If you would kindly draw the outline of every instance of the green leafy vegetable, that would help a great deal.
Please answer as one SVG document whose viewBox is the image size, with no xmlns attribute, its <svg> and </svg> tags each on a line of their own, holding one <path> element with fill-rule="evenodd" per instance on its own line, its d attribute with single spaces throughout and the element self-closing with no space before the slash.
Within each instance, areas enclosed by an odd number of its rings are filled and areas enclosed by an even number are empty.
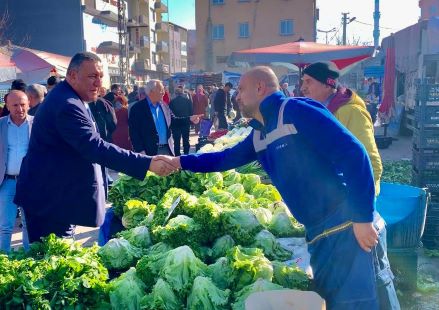
<svg viewBox="0 0 439 310">
<path fill-rule="evenodd" d="M 292 253 L 282 247 L 273 234 L 266 230 L 262 230 L 256 235 L 255 240 L 253 247 L 261 248 L 266 256 L 271 260 L 277 260 L 284 261 L 292 258 Z"/>
<path fill-rule="evenodd" d="M 152 243 L 148 228 L 145 226 L 139 226 L 128 230 L 122 231 L 117 235 L 129 241 L 132 245 L 136 247 L 145 249 L 151 246 Z"/>
<path fill-rule="evenodd" d="M 228 209 L 221 212 L 221 217 L 223 225 L 224 232 L 232 237 L 238 244 L 247 245 L 251 244 L 254 240 L 254 236 L 262 229 L 262 227 L 256 217 L 251 210 L 245 209 Z"/>
<path fill-rule="evenodd" d="M 193 286 L 187 300 L 187 310 L 219 310 L 226 309 L 226 305 L 228 304 L 228 300 L 230 293 L 230 289 L 222 290 L 215 286 L 211 279 L 203 276 L 197 276 L 194 281 Z"/>
<path fill-rule="evenodd" d="M 241 177 L 242 185 L 243 183 L 246 192 L 251 194 L 253 190 L 256 186 L 257 185 L 261 183 L 261 180 L 259 176 L 255 174 L 242 174 Z"/>
<path fill-rule="evenodd" d="M 285 265 L 287 264 L 281 262 L 273 261 L 272 264 L 273 264 L 274 276 L 273 282 L 281 285 L 286 288 L 302 290 L 309 290 L 311 282 L 307 274 L 296 265 L 291 266 Z"/>
<path fill-rule="evenodd" d="M 230 249 L 235 246 L 235 242 L 233 239 L 230 235 L 225 235 L 215 240 L 215 241 L 212 248 L 212 256 L 215 260 L 216 259 L 220 257 L 225 256 Z"/>
<path fill-rule="evenodd" d="M 140 305 L 142 298 L 145 294 L 146 287 L 144 283 L 137 277 L 136 273 L 136 269 L 132 267 L 126 272 L 116 279 L 111 282 L 110 295 L 110 299 L 111 305 L 113 309 L 123 309 L 136 310 L 140 309 Z"/>
<path fill-rule="evenodd" d="M 273 185 L 259 184 L 257 184 L 251 191 L 252 195 L 256 198 L 263 198 L 267 199 L 272 202 L 281 201 L 282 199 L 281 195 Z"/>
<path fill-rule="evenodd" d="M 225 289 L 231 286 L 234 281 L 234 274 L 233 269 L 229 261 L 226 257 L 220 257 L 215 263 L 208 266 L 208 274 L 212 279 L 216 286 L 222 289 Z"/>
<path fill-rule="evenodd" d="M 272 283 L 268 280 L 264 279 L 258 279 L 257 281 L 243 288 L 235 294 L 235 301 L 232 305 L 232 310 L 245 310 L 245 301 L 252 293 L 265 291 L 280 290 L 284 289 L 283 287 L 277 284 Z"/>
<path fill-rule="evenodd" d="M 113 238 L 109 242 L 99 249 L 98 253 L 102 260 L 105 266 L 110 269 L 125 269 L 133 265 L 142 255 L 142 250 L 131 245 L 127 240 L 120 238 Z"/>
<path fill-rule="evenodd" d="M 294 218 L 290 217 L 285 213 L 281 212 L 274 215 L 272 220 L 268 228 L 270 232 L 272 232 L 275 236 L 280 237 L 303 237 L 305 234 L 304 227 L 296 222 L 295 222 Z"/>
<path fill-rule="evenodd" d="M 153 288 L 151 293 L 147 295 L 142 298 L 141 305 L 142 309 L 155 310 L 179 310 L 183 309 L 183 303 L 176 295 L 173 291 L 169 284 L 165 281 L 159 277 Z"/>
<path fill-rule="evenodd" d="M 273 215 L 269 209 L 261 207 L 253 209 L 252 210 L 259 222 L 259 223 L 265 227 L 269 227 L 267 226 L 271 223 Z"/>
<path fill-rule="evenodd" d="M 125 203 L 123 210 L 122 223 L 124 227 L 129 229 L 137 226 L 148 217 L 152 217 L 152 212 L 155 206 L 149 206 L 147 202 L 145 201 L 134 200 L 130 200 Z"/>
</svg>

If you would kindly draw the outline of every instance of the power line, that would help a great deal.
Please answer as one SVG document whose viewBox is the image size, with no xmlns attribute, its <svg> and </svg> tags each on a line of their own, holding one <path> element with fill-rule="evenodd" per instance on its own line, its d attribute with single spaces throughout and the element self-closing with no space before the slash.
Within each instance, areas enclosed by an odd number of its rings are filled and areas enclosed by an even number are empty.
<svg viewBox="0 0 439 310">
<path fill-rule="evenodd" d="M 358 22 L 357 23 L 365 25 L 374 27 L 374 25 L 372 24 L 366 23 L 358 20 L 354 20 L 354 22 Z M 397 30 L 394 28 L 386 27 L 382 26 L 379 27 L 379 28 L 391 30 Z"/>
</svg>

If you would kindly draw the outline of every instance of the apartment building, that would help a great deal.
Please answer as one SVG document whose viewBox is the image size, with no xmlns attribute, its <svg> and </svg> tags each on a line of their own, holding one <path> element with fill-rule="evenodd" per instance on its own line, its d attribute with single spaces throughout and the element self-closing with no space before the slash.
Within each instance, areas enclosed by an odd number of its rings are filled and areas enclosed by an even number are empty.
<svg viewBox="0 0 439 310">
<path fill-rule="evenodd" d="M 317 17 L 316 0 L 196 0 L 196 29 L 197 33 L 196 60 L 195 69 L 214 71 L 229 70 L 227 63 L 228 56 L 234 51 L 285 43 L 303 39 L 307 41 L 316 41 L 316 25 Z"/>
<path fill-rule="evenodd" d="M 187 72 L 188 64 L 187 55 L 188 57 L 187 45 L 188 37 L 188 33 L 187 29 L 173 23 L 169 22 L 167 36 L 168 34 L 169 58 L 170 72 L 171 74 L 179 72 Z"/>
</svg>

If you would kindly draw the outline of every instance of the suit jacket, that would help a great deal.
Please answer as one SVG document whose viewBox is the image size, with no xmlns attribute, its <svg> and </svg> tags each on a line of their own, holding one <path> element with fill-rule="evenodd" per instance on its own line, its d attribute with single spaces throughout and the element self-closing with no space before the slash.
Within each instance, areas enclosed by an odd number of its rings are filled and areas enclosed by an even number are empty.
<svg viewBox="0 0 439 310">
<path fill-rule="evenodd" d="M 16 190 L 15 203 L 23 207 L 27 217 L 40 217 L 47 218 L 47 226 L 54 220 L 66 224 L 74 224 L 86 226 L 99 226 L 103 223 L 105 211 L 105 191 L 101 166 L 108 167 L 139 179 L 143 179 L 149 167 L 151 159 L 146 156 L 127 151 L 104 141 L 96 130 L 89 112 L 83 102 L 67 81 L 63 81 L 49 93 L 34 119 L 32 133 L 27 154 L 23 160 Z"/>
<path fill-rule="evenodd" d="M 134 152 L 140 152 L 145 151 L 146 154 L 152 156 L 157 155 L 158 149 L 159 137 L 151 111 L 147 100 L 146 98 L 135 103 L 129 111 L 129 133 Z M 167 126 L 167 131 L 168 145 L 172 154 L 174 151 L 174 142 L 170 132 L 171 118 L 170 110 L 167 105 L 160 103 L 160 106 L 164 114 Z"/>
<path fill-rule="evenodd" d="M 0 118 L 0 169 L 0 186 L 4 180 L 4 176 L 6 172 L 7 157 L 8 145 L 8 138 L 7 140 L 8 134 L 8 116 L 5 116 Z M 29 124 L 29 136 L 30 136 L 32 128 L 33 120 L 33 116 L 28 115 L 27 120 Z"/>
</svg>

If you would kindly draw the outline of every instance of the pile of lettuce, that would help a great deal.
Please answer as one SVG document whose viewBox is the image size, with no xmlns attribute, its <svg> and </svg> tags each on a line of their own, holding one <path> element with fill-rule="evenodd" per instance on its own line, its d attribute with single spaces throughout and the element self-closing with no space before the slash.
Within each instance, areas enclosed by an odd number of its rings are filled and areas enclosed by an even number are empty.
<svg viewBox="0 0 439 310">
<path fill-rule="evenodd" d="M 292 253 L 282 247 L 277 238 L 304 236 L 303 227 L 292 216 L 275 187 L 262 183 L 259 174 L 244 174 L 233 170 L 221 173 L 195 173 L 182 172 L 163 178 L 149 173 L 142 182 L 123 175 L 114 185 L 109 194 L 116 214 L 120 218 L 125 229 L 117 234 L 103 247 L 84 248 L 53 236 L 33 245 L 29 253 L 19 252 L 8 256 L 0 254 L 0 303 L 8 308 L 62 309 L 208 309 L 244 309 L 245 299 L 253 292 L 276 289 L 289 288 L 305 290 L 309 288 L 309 277 L 292 262 Z M 178 197 L 180 202 L 170 215 L 171 207 Z"/>
</svg>

